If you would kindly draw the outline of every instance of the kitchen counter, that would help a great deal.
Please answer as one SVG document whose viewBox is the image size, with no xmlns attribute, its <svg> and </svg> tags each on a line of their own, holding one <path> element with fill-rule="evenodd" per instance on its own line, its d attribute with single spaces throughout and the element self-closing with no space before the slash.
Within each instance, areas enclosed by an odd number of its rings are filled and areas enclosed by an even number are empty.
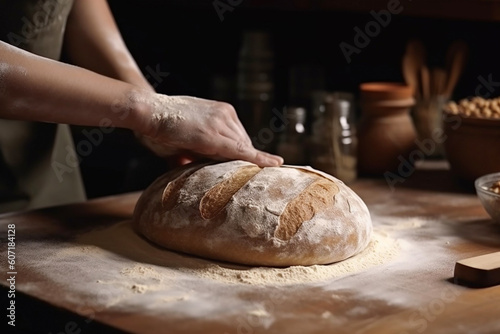
<svg viewBox="0 0 500 334">
<path fill-rule="evenodd" d="M 139 193 L 124 194 L 68 206 L 0 216 L 2 270 L 7 278 L 7 233 L 9 224 L 15 224 L 15 280 L 17 313 L 16 326 L 47 333 L 83 333 L 121 331 L 140 333 L 256 333 L 267 332 L 302 333 L 500 333 L 500 287 L 475 289 L 455 284 L 452 279 L 454 264 L 458 260 L 500 250 L 500 225 L 492 222 L 480 204 L 474 192 L 460 187 L 442 163 L 430 163 L 422 166 L 391 188 L 384 179 L 362 178 L 350 185 L 366 203 L 371 213 L 375 232 L 385 237 L 380 242 L 397 242 L 399 248 L 383 261 L 330 277 L 321 276 L 318 280 L 301 276 L 302 281 L 228 281 L 219 269 L 227 267 L 244 274 L 250 268 L 232 267 L 227 264 L 196 260 L 186 255 L 172 253 L 151 245 L 133 233 L 128 225 Z M 174 266 L 162 257 L 168 253 L 177 259 Z M 8 294 L 8 282 L 3 278 L 1 294 Z M 220 276 L 206 275 L 208 269 L 216 271 Z"/>
</svg>

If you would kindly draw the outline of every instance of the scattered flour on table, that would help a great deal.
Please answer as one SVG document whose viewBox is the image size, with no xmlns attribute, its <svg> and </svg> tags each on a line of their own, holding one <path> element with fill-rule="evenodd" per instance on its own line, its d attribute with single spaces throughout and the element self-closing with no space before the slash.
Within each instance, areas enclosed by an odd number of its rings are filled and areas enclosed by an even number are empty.
<svg viewBox="0 0 500 334">
<path fill-rule="evenodd" d="M 130 288 L 136 293 L 146 293 L 144 292 L 148 291 L 148 286 L 139 284 L 135 284 Z"/>
<path fill-rule="evenodd" d="M 253 310 L 252 310 L 247 313 L 250 315 L 252 315 L 258 317 L 270 317 L 270 314 L 263 308 L 258 308 Z"/>
<path fill-rule="evenodd" d="M 428 226 L 432 220 L 427 219 L 420 217 L 407 217 L 403 218 L 399 217 L 378 217 L 372 214 L 373 219 L 377 221 L 380 228 L 387 232 L 394 231 L 398 231 L 413 230 Z"/>
<path fill-rule="evenodd" d="M 254 327 L 264 327 L 262 328 L 267 329 L 272 325 L 274 321 L 274 316 L 266 310 L 266 305 L 262 304 L 258 304 L 256 303 L 253 308 L 246 312 L 247 318 L 248 323 L 256 326 Z"/>
<path fill-rule="evenodd" d="M 183 295 L 181 296 L 175 296 L 162 298 L 161 301 L 165 303 L 176 302 L 188 300 L 190 298 L 189 295 Z"/>
<path fill-rule="evenodd" d="M 140 305 L 152 312 L 174 308 L 178 312 L 184 312 L 193 316 L 209 316 L 218 317 L 221 313 L 230 310 L 246 312 L 252 318 L 264 319 L 260 323 L 272 323 L 274 315 L 265 308 L 241 304 L 241 299 L 236 293 L 245 289 L 257 289 L 282 286 L 327 283 L 335 279 L 365 271 L 396 261 L 404 248 L 406 242 L 391 237 L 382 230 L 376 228 L 371 241 L 365 250 L 352 258 L 331 265 L 297 266 L 285 268 L 251 267 L 212 261 L 167 250 L 156 246 L 138 235 L 132 228 L 130 221 L 125 221 L 77 235 L 71 242 L 52 241 L 32 242 L 22 251 L 25 255 L 23 263 L 47 278 L 64 293 L 61 297 L 66 303 L 91 307 L 95 311 L 116 307 L 127 309 L 135 309 Z M 213 303 L 215 291 L 218 299 L 225 301 L 215 308 Z M 228 284 L 232 284 L 235 288 L 227 289 Z"/>
<path fill-rule="evenodd" d="M 321 314 L 321 318 L 326 319 L 330 318 L 334 315 L 329 311 L 326 311 Z"/>
<path fill-rule="evenodd" d="M 270 325 L 275 319 L 275 308 L 266 307 L 266 299 L 252 299 L 247 292 L 263 294 L 272 301 L 281 300 L 289 286 L 314 284 L 326 292 L 335 291 L 330 299 L 342 306 L 345 295 L 338 296 L 337 290 L 354 291 L 364 298 L 372 299 L 382 295 L 397 294 L 400 290 L 380 283 L 380 278 L 387 267 L 396 270 L 408 254 L 408 247 L 413 247 L 403 235 L 412 235 L 422 227 L 433 223 L 419 218 L 408 224 L 405 220 L 373 215 L 374 231 L 371 241 L 365 250 L 352 258 L 331 265 L 299 266 L 285 268 L 251 267 L 212 261 L 167 250 L 156 246 L 138 235 L 132 228 L 130 221 L 125 221 L 77 235 L 74 239 L 68 242 L 53 241 L 31 242 L 24 252 L 24 262 L 54 283 L 65 293 L 61 296 L 68 304 L 88 307 L 94 312 L 111 308 L 129 310 L 141 308 L 142 312 L 156 314 L 164 312 L 182 313 L 192 317 L 225 318 L 230 314 L 242 314 L 265 327 Z M 331 322 L 338 315 L 325 310 L 317 316 Z M 412 258 L 408 265 L 418 266 L 419 260 Z M 363 311 L 354 309 L 352 315 L 362 316 Z M 422 259 L 430 258 L 428 252 L 422 255 Z M 392 267 L 394 263 L 399 263 L 398 267 Z"/>
<path fill-rule="evenodd" d="M 153 268 L 150 266 L 145 266 L 138 264 L 136 264 L 132 267 L 127 267 L 121 270 L 120 273 L 125 276 L 133 277 L 134 278 L 147 276 L 155 280 L 161 281 L 162 279 L 162 275 Z"/>
<path fill-rule="evenodd" d="M 77 241 L 81 243 L 90 244 L 110 250 L 114 253 L 126 257 L 131 258 L 139 264 L 125 268 L 120 271 L 122 277 L 138 278 L 146 277 L 153 283 L 159 282 L 169 278 L 174 278 L 176 272 L 180 274 L 190 274 L 199 278 L 212 280 L 223 283 L 239 283 L 255 285 L 283 285 L 316 282 L 360 272 L 369 268 L 387 263 L 394 259 L 399 255 L 401 248 L 401 241 L 390 237 L 383 232 L 375 230 L 372 239 L 366 249 L 359 254 L 346 260 L 329 265 L 295 266 L 284 268 L 260 267 L 250 267 L 212 261 L 192 256 L 181 254 L 157 247 L 137 235 L 133 230 L 129 221 L 125 221 L 104 229 L 91 231 L 78 237 Z M 136 287 L 135 290 L 140 293 L 145 289 L 149 288 Z M 166 271 L 161 269 L 171 269 Z"/>
<path fill-rule="evenodd" d="M 387 263 L 398 256 L 401 247 L 399 241 L 391 238 L 382 233 L 375 232 L 367 248 L 359 254 L 343 261 L 328 265 L 296 266 L 284 268 L 256 267 L 249 268 L 245 270 L 226 268 L 219 265 L 214 265 L 198 273 L 203 277 L 210 278 L 216 280 L 232 283 L 243 283 L 260 285 L 273 284 L 296 284 L 327 280 L 333 278 L 339 277 L 360 272 L 369 268 Z"/>
<path fill-rule="evenodd" d="M 42 278 L 39 282 L 50 281 L 51 290 L 39 283 L 19 283 L 22 291 L 35 291 L 38 296 L 58 293 L 65 304 L 77 305 L 80 314 L 91 316 L 108 309 L 163 316 L 180 314 L 188 319 L 206 319 L 228 321 L 239 331 L 237 319 L 244 319 L 259 329 L 270 327 L 275 320 L 288 317 L 288 305 L 294 303 L 317 303 L 325 307 L 316 309 L 316 320 L 342 326 L 354 319 L 364 319 L 380 305 L 409 308 L 432 305 L 446 287 L 452 289 L 445 278 L 450 277 L 453 263 L 456 259 L 454 253 L 446 252 L 449 243 L 461 242 L 453 232 L 457 224 L 454 220 L 442 222 L 425 217 L 396 217 L 373 213 L 374 233 L 368 248 L 356 256 L 336 264 L 305 267 L 278 268 L 248 267 L 216 262 L 174 252 L 158 247 L 142 238 L 132 230 L 130 221 L 126 221 L 78 235 L 68 243 L 58 240 L 28 241 L 20 245 L 23 255 L 21 265 L 28 267 Z M 350 299 L 362 301 L 353 307 L 345 302 Z M 436 284 L 436 272 L 443 278 L 441 284 Z M 486 228 L 484 223 L 480 234 L 489 235 Z M 289 290 L 294 292 L 294 300 L 290 299 Z"/>
</svg>

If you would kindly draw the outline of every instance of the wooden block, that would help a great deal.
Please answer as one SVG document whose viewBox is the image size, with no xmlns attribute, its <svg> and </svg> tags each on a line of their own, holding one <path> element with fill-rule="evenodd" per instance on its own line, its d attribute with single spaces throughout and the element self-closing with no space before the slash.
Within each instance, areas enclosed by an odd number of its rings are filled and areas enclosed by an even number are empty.
<svg viewBox="0 0 500 334">
<path fill-rule="evenodd" d="M 457 261 L 454 270 L 454 279 L 455 283 L 469 285 L 475 287 L 487 287 L 500 284 L 500 252 L 496 252 L 494 253 L 488 254 Z"/>
</svg>

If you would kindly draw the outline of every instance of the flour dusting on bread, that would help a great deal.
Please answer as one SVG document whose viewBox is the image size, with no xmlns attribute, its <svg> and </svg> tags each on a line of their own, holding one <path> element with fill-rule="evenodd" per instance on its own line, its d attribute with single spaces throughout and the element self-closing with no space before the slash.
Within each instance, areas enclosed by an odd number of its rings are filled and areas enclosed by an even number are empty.
<svg viewBox="0 0 500 334">
<path fill-rule="evenodd" d="M 269 265 L 278 266 L 320 264 L 331 263 L 345 259 L 362 251 L 368 244 L 372 231 L 370 215 L 364 202 L 344 183 L 327 174 L 308 168 L 297 168 L 293 166 L 259 168 L 253 164 L 241 160 L 222 163 L 184 167 L 188 172 L 178 172 L 154 182 L 144 193 L 138 203 L 134 217 L 136 228 L 149 239 L 167 248 L 215 259 L 255 265 Z M 165 209 L 161 203 L 171 203 Z M 172 206 L 172 198 L 177 199 Z"/>
</svg>

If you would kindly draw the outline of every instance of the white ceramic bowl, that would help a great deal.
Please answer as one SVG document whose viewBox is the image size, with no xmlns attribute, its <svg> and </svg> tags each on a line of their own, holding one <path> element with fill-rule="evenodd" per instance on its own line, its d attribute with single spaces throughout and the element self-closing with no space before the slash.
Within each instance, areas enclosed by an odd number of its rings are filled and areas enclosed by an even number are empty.
<svg viewBox="0 0 500 334">
<path fill-rule="evenodd" d="M 475 180 L 475 187 L 478 197 L 482 204 L 485 209 L 495 222 L 500 223 L 500 195 L 488 190 L 495 182 L 500 180 L 500 172 L 498 173 L 487 174 L 480 177 Z"/>
</svg>

